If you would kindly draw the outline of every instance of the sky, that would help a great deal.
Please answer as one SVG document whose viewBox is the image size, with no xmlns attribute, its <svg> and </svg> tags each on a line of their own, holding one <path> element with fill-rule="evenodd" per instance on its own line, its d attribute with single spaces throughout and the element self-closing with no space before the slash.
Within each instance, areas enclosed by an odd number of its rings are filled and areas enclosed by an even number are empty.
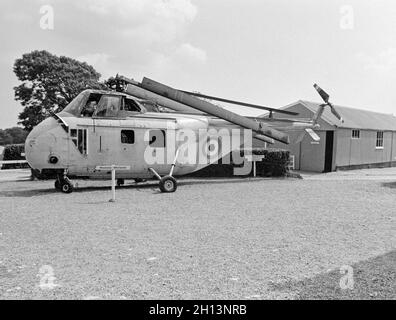
<svg viewBox="0 0 396 320">
<path fill-rule="evenodd" d="M 68 56 L 92 64 L 104 79 L 118 73 L 139 81 L 145 76 L 177 88 L 278 108 L 301 99 L 320 102 L 320 98 L 312 87 L 313 83 L 317 83 L 330 94 L 332 103 L 396 115 L 396 1 L 390 0 L 213 0 L 0 0 L 0 99 L 1 103 L 0 128 L 16 126 L 22 106 L 14 100 L 13 87 L 19 84 L 12 70 L 14 61 L 25 53 L 44 49 L 54 54 Z M 259 115 L 260 111 L 233 106 L 228 109 L 246 115 Z"/>
</svg>

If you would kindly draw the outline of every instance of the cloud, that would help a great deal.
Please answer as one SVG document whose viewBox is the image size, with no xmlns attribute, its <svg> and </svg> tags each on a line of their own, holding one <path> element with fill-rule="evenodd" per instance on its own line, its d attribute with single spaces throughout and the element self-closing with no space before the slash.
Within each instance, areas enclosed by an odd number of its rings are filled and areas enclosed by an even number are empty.
<svg viewBox="0 0 396 320">
<path fill-rule="evenodd" d="M 108 62 L 110 56 L 108 54 L 102 53 L 90 53 L 82 56 L 77 57 L 77 60 L 83 61 L 93 65 L 98 65 L 103 64 Z"/>
<path fill-rule="evenodd" d="M 150 64 L 150 72 L 153 76 L 161 78 L 165 77 L 167 75 L 178 73 L 177 74 L 185 73 L 187 69 L 189 73 L 193 73 L 205 63 L 207 59 L 207 54 L 203 49 L 196 47 L 188 43 L 184 43 L 179 45 L 165 53 L 159 52 L 151 52 L 149 66 Z"/>
<path fill-rule="evenodd" d="M 76 59 L 80 61 L 85 62 L 93 66 L 96 70 L 100 70 L 101 75 L 102 73 L 102 78 L 107 78 L 113 75 L 114 71 L 112 69 L 110 64 L 110 60 L 111 56 L 105 53 L 87 53 L 87 54 L 77 57 Z"/>
<path fill-rule="evenodd" d="M 184 43 L 177 48 L 175 52 L 175 58 L 178 58 L 186 60 L 189 62 L 192 62 L 205 63 L 207 59 L 207 55 L 205 51 L 201 48 L 195 47 L 189 43 Z"/>
<path fill-rule="evenodd" d="M 95 16 L 95 25 L 104 26 L 108 30 L 115 33 L 120 36 L 146 44 L 164 43 L 173 41 L 179 37 L 190 23 L 195 19 L 197 12 L 196 6 L 192 4 L 190 0 L 89 0 L 83 1 L 73 2 L 78 8 L 78 10 L 88 12 L 88 15 Z"/>
<path fill-rule="evenodd" d="M 361 53 L 357 54 L 357 58 L 363 66 L 365 70 L 373 71 L 380 74 L 394 73 L 396 70 L 396 48 L 389 48 L 380 52 L 376 55 L 369 55 L 365 53 Z"/>
<path fill-rule="evenodd" d="M 98 35 L 90 41 L 94 48 L 85 48 L 86 52 L 81 53 L 80 57 L 91 64 L 106 77 L 117 72 L 129 75 L 146 74 L 162 75 L 177 71 L 182 72 L 206 63 L 207 55 L 205 51 L 184 40 L 186 34 L 190 25 L 194 20 L 197 14 L 197 7 L 188 0 L 90 0 L 82 2 L 72 2 L 76 9 L 83 17 L 78 26 L 69 25 L 69 21 L 63 21 L 68 27 L 64 29 L 70 32 L 70 28 L 78 28 L 81 32 L 76 31 L 79 37 L 86 38 L 96 33 Z"/>
<path fill-rule="evenodd" d="M 173 72 L 190 73 L 192 69 L 205 63 L 208 58 L 205 50 L 196 46 L 188 35 L 189 28 L 194 22 L 198 13 L 197 6 L 190 0 L 82 0 L 78 1 L 60 0 L 19 0 L 17 5 L 14 1 L 4 0 L 10 8 L 0 2 L 0 8 L 4 7 L 4 12 L 0 14 L 18 12 L 18 16 L 12 15 L 8 18 L 22 23 L 14 26 L 19 33 L 21 41 L 16 42 L 9 37 L 11 44 L 21 52 L 27 52 L 34 49 L 45 49 L 57 55 L 66 55 L 88 63 L 94 66 L 96 70 L 102 74 L 102 79 L 118 73 L 130 76 L 139 76 L 147 74 L 162 75 Z M 42 5 L 52 5 L 54 12 L 54 30 L 46 32 L 38 28 L 40 16 L 39 10 Z M 22 16 L 31 17 L 32 24 L 28 25 Z M 33 30 L 33 36 L 27 37 L 25 29 Z"/>
<path fill-rule="evenodd" d="M 32 16 L 24 12 L 17 11 L 19 12 L 5 12 L 2 17 L 3 20 L 7 22 L 14 23 L 25 23 L 28 21 L 32 21 L 34 20 Z"/>
</svg>

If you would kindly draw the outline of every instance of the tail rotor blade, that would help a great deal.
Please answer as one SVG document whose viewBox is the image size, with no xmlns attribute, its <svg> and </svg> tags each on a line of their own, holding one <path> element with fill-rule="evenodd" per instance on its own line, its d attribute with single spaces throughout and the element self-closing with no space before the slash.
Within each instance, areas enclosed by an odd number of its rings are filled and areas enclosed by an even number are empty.
<svg viewBox="0 0 396 320">
<path fill-rule="evenodd" d="M 330 106 L 332 114 L 338 118 L 341 122 L 344 122 L 343 118 L 341 116 L 334 107 L 331 103 L 328 103 L 329 107 Z"/>
<path fill-rule="evenodd" d="M 329 95 L 322 89 L 316 84 L 313 85 L 316 90 L 327 105 L 328 101 L 329 103 Z"/>
<path fill-rule="evenodd" d="M 295 142 L 296 143 L 301 143 L 304 138 L 306 134 L 307 132 L 312 139 L 312 140 L 316 142 L 320 141 L 320 138 L 314 130 L 310 128 L 305 128 L 297 138 Z"/>
<path fill-rule="evenodd" d="M 330 98 L 329 94 L 327 93 L 321 88 L 316 84 L 313 84 L 314 87 L 321 97 L 325 103 L 326 104 L 321 105 L 321 107 L 326 105 L 329 106 L 332 113 L 332 114 L 342 122 L 344 122 L 341 116 L 337 111 L 333 105 L 329 102 L 329 98 Z M 316 117 L 315 122 L 317 119 Z"/>
<path fill-rule="evenodd" d="M 318 141 L 320 141 L 320 137 L 310 128 L 306 128 L 305 131 L 310 135 L 313 140 L 317 142 Z"/>
</svg>

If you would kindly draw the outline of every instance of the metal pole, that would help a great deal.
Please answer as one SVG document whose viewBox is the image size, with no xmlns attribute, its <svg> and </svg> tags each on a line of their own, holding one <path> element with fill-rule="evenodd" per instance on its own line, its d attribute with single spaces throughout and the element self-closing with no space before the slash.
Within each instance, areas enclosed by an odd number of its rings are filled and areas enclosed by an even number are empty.
<svg viewBox="0 0 396 320">
<path fill-rule="evenodd" d="M 179 147 L 176 152 L 176 154 L 173 162 L 171 167 L 170 174 L 168 175 L 172 176 L 173 174 L 174 168 L 176 164 L 178 156 L 180 149 Z"/>
<path fill-rule="evenodd" d="M 256 177 L 256 161 L 253 161 L 253 176 Z"/>
<path fill-rule="evenodd" d="M 115 190 L 116 181 L 115 180 L 116 176 L 115 178 L 115 167 L 113 164 L 111 167 L 112 184 L 112 199 L 108 200 L 111 202 L 115 202 L 116 201 Z"/>
<path fill-rule="evenodd" d="M 159 180 L 161 180 L 161 176 L 152 168 L 150 168 L 152 167 L 148 168 L 157 178 Z"/>
</svg>

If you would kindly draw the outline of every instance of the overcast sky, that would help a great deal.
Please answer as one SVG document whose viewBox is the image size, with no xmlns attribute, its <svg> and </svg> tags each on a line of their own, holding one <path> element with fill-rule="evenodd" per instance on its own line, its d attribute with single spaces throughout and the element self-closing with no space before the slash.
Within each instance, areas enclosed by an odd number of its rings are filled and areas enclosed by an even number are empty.
<svg viewBox="0 0 396 320">
<path fill-rule="evenodd" d="M 12 70 L 14 60 L 31 51 L 45 49 L 55 54 L 68 56 L 91 63 L 104 78 L 119 73 L 140 81 L 144 75 L 174 87 L 275 107 L 279 107 L 301 99 L 321 101 L 311 85 L 316 82 L 330 93 L 332 101 L 337 104 L 387 113 L 395 113 L 396 99 L 396 0 L 350 0 L 346 1 L 330 0 L 238 0 L 72 0 L 0 0 L 0 24 L 0 92 L 1 106 L 0 129 L 16 125 L 18 113 L 23 109 L 14 99 L 13 86 L 19 84 Z M 54 30 L 43 30 L 40 26 L 40 7 L 50 5 L 54 11 Z M 238 110 L 245 114 L 258 114 L 254 111 Z"/>
</svg>

